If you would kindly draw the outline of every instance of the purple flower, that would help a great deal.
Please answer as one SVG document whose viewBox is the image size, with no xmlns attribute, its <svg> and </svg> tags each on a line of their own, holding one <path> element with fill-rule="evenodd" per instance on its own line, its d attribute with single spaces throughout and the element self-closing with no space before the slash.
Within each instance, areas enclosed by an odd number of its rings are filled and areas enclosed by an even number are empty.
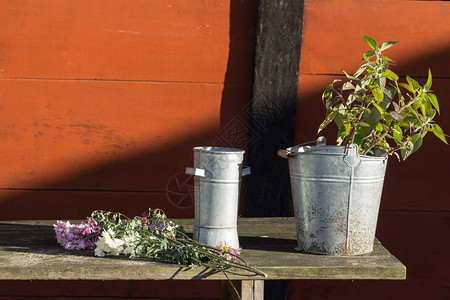
<svg viewBox="0 0 450 300">
<path fill-rule="evenodd" d="M 166 227 L 163 223 L 160 223 L 158 227 L 158 229 L 161 233 Z"/>
<path fill-rule="evenodd" d="M 67 222 L 59 221 L 53 225 L 56 236 L 58 243 L 66 249 L 70 250 L 93 249 L 95 243 L 102 228 L 95 220 L 89 221 L 85 220 L 80 224 L 71 224 L 68 220 Z"/>
<path fill-rule="evenodd" d="M 58 243 L 66 249 L 71 250 L 76 250 L 85 249 L 86 245 L 82 237 L 81 232 L 83 227 L 79 225 L 74 225 L 67 221 L 68 222 L 57 221 L 57 223 L 53 225 L 56 236 Z"/>
<path fill-rule="evenodd" d="M 85 219 L 81 224 L 82 229 L 83 227 L 82 233 L 84 236 L 88 236 L 94 234 L 99 234 L 103 228 L 95 221 L 97 220 L 93 220 Z"/>
</svg>

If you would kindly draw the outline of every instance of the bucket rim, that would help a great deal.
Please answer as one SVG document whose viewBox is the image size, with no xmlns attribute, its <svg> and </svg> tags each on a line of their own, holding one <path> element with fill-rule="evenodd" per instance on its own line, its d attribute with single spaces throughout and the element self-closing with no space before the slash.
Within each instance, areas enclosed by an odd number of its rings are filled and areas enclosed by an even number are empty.
<svg viewBox="0 0 450 300">
<path fill-rule="evenodd" d="M 292 150 L 297 146 L 288 147 L 287 150 L 295 153 L 294 157 L 301 155 L 309 155 L 332 156 L 338 156 L 343 157 L 349 155 L 345 151 L 346 148 L 350 148 L 348 146 L 326 145 L 321 145 L 319 146 L 303 146 L 298 148 L 298 150 Z M 388 159 L 388 156 L 384 156 L 380 157 L 376 156 L 362 155 L 358 153 L 357 156 L 365 160 L 376 160 L 383 161 Z M 328 149 L 334 149 L 342 150 L 343 151 L 338 153 L 322 152 L 317 151 Z M 305 151 L 300 151 L 301 148 Z"/>
<path fill-rule="evenodd" d="M 197 152 L 201 152 L 219 154 L 228 154 L 243 153 L 246 151 L 245 150 L 234 148 L 221 147 L 209 146 L 198 146 L 193 148 L 193 151 Z"/>
</svg>

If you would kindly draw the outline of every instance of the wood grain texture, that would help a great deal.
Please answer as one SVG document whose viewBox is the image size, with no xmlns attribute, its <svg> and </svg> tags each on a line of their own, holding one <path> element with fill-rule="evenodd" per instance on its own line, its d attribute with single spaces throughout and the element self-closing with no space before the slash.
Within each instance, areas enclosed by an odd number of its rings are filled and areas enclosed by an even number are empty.
<svg viewBox="0 0 450 300">
<path fill-rule="evenodd" d="M 294 136 L 297 99 L 298 75 L 302 27 L 303 1 L 268 1 L 259 1 L 259 12 L 257 25 L 255 63 L 255 73 L 253 87 L 253 96 L 250 108 L 249 148 L 248 162 L 252 170 L 252 175 L 248 180 L 246 198 L 246 216 L 289 216 L 293 214 L 291 200 L 287 162 L 278 158 L 276 154 L 279 149 L 285 148 L 291 144 Z"/>
<path fill-rule="evenodd" d="M 0 215 L 2 220 L 23 219 L 27 218 L 34 219 L 83 219 L 90 216 L 91 212 L 98 209 L 115 212 L 119 212 L 131 217 L 147 212 L 149 208 L 159 208 L 165 211 L 166 214 L 172 218 L 189 216 L 193 217 L 194 213 L 193 209 L 194 201 L 192 186 L 187 187 L 182 187 L 183 191 L 167 192 L 150 192 L 114 191 L 86 191 L 64 190 L 6 190 L 0 191 Z"/>
<path fill-rule="evenodd" d="M 4 147 L 0 149 L 1 164 L 0 175 L 0 187 L 17 188 L 71 188 L 143 190 L 160 190 L 170 177 L 178 171 L 183 171 L 183 165 L 191 161 L 191 148 L 199 142 L 208 143 L 220 130 L 220 111 L 223 85 L 142 83 L 118 82 L 114 83 L 103 82 L 13 80 L 0 80 L 0 96 L 8 104 L 3 106 L 4 117 L 0 120 L 1 134 Z M 79 183 L 61 184 L 57 182 L 89 170 L 107 168 L 105 173 L 100 172 L 97 177 L 84 176 Z M 162 152 L 163 148 L 167 151 L 164 157 L 151 157 L 152 152 Z M 147 155 L 147 163 L 142 159 L 140 167 L 138 159 Z M 126 172 L 134 167 L 136 173 Z M 115 163 L 117 170 L 112 172 Z M 177 156 L 175 160 L 168 159 Z"/>
<path fill-rule="evenodd" d="M 302 295 L 307 298 L 322 299 L 334 299 L 338 300 L 353 299 L 387 300 L 401 298 L 410 300 L 433 299 L 448 299 L 450 284 L 450 275 L 448 268 L 450 261 L 447 250 L 450 246 L 450 241 L 447 237 L 450 230 L 450 213 L 446 212 L 427 213 L 401 212 L 382 212 L 380 215 L 377 236 L 388 249 L 407 266 L 407 279 L 402 281 L 290 281 L 289 289 L 290 299 L 297 299 L 297 295 Z"/>
<path fill-rule="evenodd" d="M 54 235 L 51 225 L 54 221 L 40 222 L 31 222 L 31 227 L 26 221 L 14 222 L 24 237 L 30 237 L 30 239 L 12 239 L 11 234 L 16 235 L 15 228 L 11 228 L 11 223 L 0 222 L 0 227 L 7 227 L 0 231 L 0 240 L 5 241 L 0 248 L 0 280 L 140 280 L 187 279 L 222 280 L 227 279 L 222 273 L 211 273 L 201 268 L 191 270 L 179 265 L 163 264 L 146 260 L 132 260 L 118 257 L 100 258 L 92 256 L 92 251 L 67 251 L 41 235 L 45 232 L 49 237 Z M 239 220 L 239 234 L 243 249 L 242 256 L 248 263 L 266 273 L 268 277 L 263 279 L 381 279 L 404 279 L 406 275 L 404 266 L 383 247 L 379 242 L 375 242 L 374 251 L 371 255 L 347 257 L 335 257 L 304 254 L 295 251 L 295 224 L 292 218 L 268 218 L 249 220 L 244 218 Z M 175 220 L 178 224 L 183 225 L 188 233 L 192 233 L 193 219 L 189 220 Z M 248 277 L 230 274 L 228 278 L 237 280 L 248 279 Z M 36 225 L 38 230 L 32 230 Z M 46 232 L 42 226 L 46 226 Z"/>
<path fill-rule="evenodd" d="M 255 1 L 194 1 L 188 0 L 174 1 L 134 1 L 132 5 L 127 1 L 122 0 L 104 1 L 79 1 L 75 3 L 51 0 L 43 1 L 13 1 L 1 0 L 0 8 L 0 78 L 14 78 L 120 80 L 130 80 L 223 83 L 228 66 L 229 45 L 232 41 L 234 49 L 234 60 L 242 69 L 234 74 L 234 82 L 241 82 L 251 78 L 251 70 L 253 50 L 252 45 L 254 10 Z M 234 33 L 230 36 L 230 2 L 236 7 L 233 11 Z"/>
<path fill-rule="evenodd" d="M 342 74 L 341 69 L 351 72 L 357 68 L 364 52 L 369 50 L 360 34 L 364 33 L 381 43 L 387 41 L 400 41 L 397 45 L 385 52 L 386 55 L 396 61 L 399 75 L 426 76 L 428 68 L 432 69 L 436 77 L 450 77 L 450 72 L 448 68 L 450 61 L 448 54 L 450 50 L 450 21 L 447 17 L 450 13 L 450 3 L 446 1 L 430 1 L 338 0 L 305 0 L 304 34 L 302 48 L 302 57 L 300 69 L 303 74 Z"/>
<path fill-rule="evenodd" d="M 152 281 L 148 280 L 138 281 L 127 281 L 121 280 L 111 281 L 89 280 L 91 281 L 37 280 L 38 281 L 0 281 L 0 299 L 50 299 L 54 300 L 81 299 L 94 299 L 99 300 L 108 299 L 133 299 L 138 300 L 150 299 L 154 300 L 183 299 L 218 299 L 220 282 L 216 281 L 176 281 L 172 280 L 164 281 Z"/>
<path fill-rule="evenodd" d="M 139 205 L 143 211 L 149 206 L 165 207 L 170 215 L 192 217 L 192 202 L 180 203 L 189 190 L 185 183 L 184 168 L 192 165 L 192 146 L 210 145 L 244 147 L 247 141 L 247 116 L 245 110 L 251 97 L 251 87 L 256 1 L 136 1 L 132 4 L 122 0 L 71 3 L 51 0 L 39 1 L 1 1 L 0 6 L 0 110 L 3 116 L 0 121 L 0 219 L 12 219 L 14 215 L 29 218 L 81 217 L 99 205 L 136 213 Z M 174 200 L 152 195 L 176 195 Z"/>
</svg>

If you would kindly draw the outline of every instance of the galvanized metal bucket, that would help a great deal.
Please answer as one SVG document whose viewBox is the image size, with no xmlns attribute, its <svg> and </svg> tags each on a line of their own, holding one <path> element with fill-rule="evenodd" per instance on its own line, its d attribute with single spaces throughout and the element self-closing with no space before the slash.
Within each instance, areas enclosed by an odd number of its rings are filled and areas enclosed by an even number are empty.
<svg viewBox="0 0 450 300">
<path fill-rule="evenodd" d="M 325 138 L 319 137 L 316 146 L 299 145 L 287 149 L 287 155 L 289 162 L 290 176 L 294 210 L 296 219 L 298 247 L 308 253 L 335 255 L 358 255 L 372 252 L 387 161 L 387 157 L 375 157 L 358 154 L 358 146 L 353 144 L 348 147 L 336 146 L 327 146 Z"/>
<path fill-rule="evenodd" d="M 195 207 L 195 221 L 194 226 L 193 239 L 211 246 L 216 246 L 221 242 L 226 242 L 230 246 L 237 249 L 240 248 L 238 238 L 237 225 L 240 189 L 241 181 L 243 176 L 250 174 L 250 168 L 243 168 L 242 163 L 245 150 L 229 148 L 217 147 L 194 147 L 194 168 L 186 168 L 186 174 L 194 175 Z"/>
</svg>

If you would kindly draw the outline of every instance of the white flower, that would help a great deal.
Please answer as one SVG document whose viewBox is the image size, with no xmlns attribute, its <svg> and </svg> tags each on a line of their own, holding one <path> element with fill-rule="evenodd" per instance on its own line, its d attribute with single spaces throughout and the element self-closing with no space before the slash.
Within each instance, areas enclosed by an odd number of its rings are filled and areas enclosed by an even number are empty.
<svg viewBox="0 0 450 300">
<path fill-rule="evenodd" d="M 94 252 L 96 256 L 115 255 L 119 255 L 123 252 L 124 248 L 123 246 L 125 242 L 120 239 L 116 238 L 115 237 L 115 232 L 110 229 L 107 231 L 102 231 L 102 233 L 95 245 L 96 245 L 95 252 Z"/>
<path fill-rule="evenodd" d="M 124 243 L 124 254 L 130 255 L 133 254 L 134 250 L 136 246 L 136 240 L 140 237 L 138 233 L 131 235 L 127 235 L 127 234 L 123 236 L 122 240 Z"/>
<path fill-rule="evenodd" d="M 107 253 L 105 247 L 105 245 L 103 237 L 99 237 L 95 245 L 96 246 L 94 252 L 95 256 L 103 257 Z"/>
</svg>

